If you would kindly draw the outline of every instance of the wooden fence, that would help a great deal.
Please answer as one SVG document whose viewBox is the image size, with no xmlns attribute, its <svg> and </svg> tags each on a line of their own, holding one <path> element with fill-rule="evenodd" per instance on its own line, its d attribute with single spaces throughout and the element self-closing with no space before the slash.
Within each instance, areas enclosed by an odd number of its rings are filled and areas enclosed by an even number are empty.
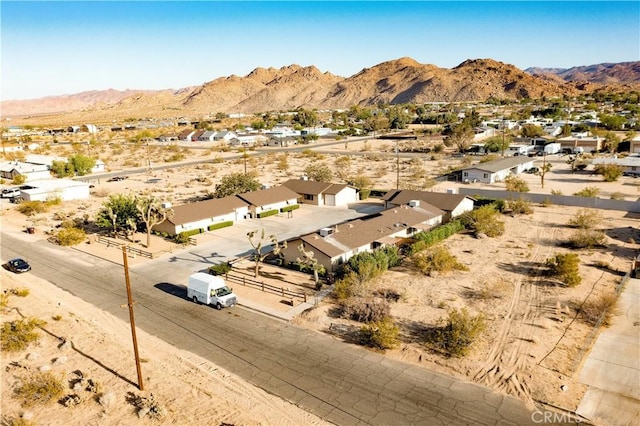
<svg viewBox="0 0 640 426">
<path fill-rule="evenodd" d="M 307 301 L 307 297 L 306 293 L 293 291 L 283 287 L 279 287 L 268 284 L 240 274 L 237 275 L 230 272 L 226 277 L 227 280 L 237 282 L 245 286 L 250 286 L 258 288 L 262 291 L 270 292 L 281 295 L 283 297 L 298 298 L 305 302 Z"/>
<path fill-rule="evenodd" d="M 126 251 L 129 253 L 152 259 L 154 258 L 154 253 L 142 250 L 134 247 L 130 247 L 127 242 L 121 242 L 112 240 L 98 235 L 95 240 L 99 243 L 104 244 L 108 247 L 119 247 L 126 246 Z"/>
</svg>

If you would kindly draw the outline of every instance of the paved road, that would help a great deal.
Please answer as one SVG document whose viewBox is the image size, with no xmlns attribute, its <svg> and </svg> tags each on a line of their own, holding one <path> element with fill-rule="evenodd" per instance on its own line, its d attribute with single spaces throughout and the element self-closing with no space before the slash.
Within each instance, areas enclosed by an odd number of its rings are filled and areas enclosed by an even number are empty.
<svg viewBox="0 0 640 426">
<path fill-rule="evenodd" d="M 154 274 L 133 268 L 130 273 L 136 307 L 135 312 L 137 326 L 175 346 L 195 353 L 228 370 L 251 383 L 285 399 L 331 422 L 341 425 L 415 425 L 461 425 L 465 424 L 508 425 L 534 424 L 530 410 L 520 401 L 512 397 L 495 394 L 486 388 L 391 359 L 357 346 L 345 343 L 325 335 L 300 328 L 239 307 L 221 311 L 191 303 L 184 299 L 184 287 L 170 280 L 157 279 L 164 274 L 159 266 Z M 57 247 L 28 235 L 2 233 L 2 258 L 7 259 L 16 256 L 27 257 L 34 267 L 31 273 L 43 278 L 127 322 L 128 312 L 120 307 L 126 300 L 122 267 L 82 254 L 72 249 Z M 136 376 L 132 365 L 131 378 Z"/>
</svg>

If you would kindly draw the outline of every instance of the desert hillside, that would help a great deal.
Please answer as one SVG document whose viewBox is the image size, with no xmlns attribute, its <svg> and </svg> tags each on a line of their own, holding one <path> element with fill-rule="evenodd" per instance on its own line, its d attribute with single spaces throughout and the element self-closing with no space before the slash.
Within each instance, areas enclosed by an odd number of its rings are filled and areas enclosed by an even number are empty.
<svg viewBox="0 0 640 426">
<path fill-rule="evenodd" d="M 552 97 L 592 92 L 598 90 L 637 90 L 640 85 L 640 62 L 595 65 L 587 67 L 577 67 L 566 70 L 535 68 L 524 71 L 512 65 L 490 59 L 477 59 L 467 60 L 451 69 L 421 63 L 406 57 L 381 63 L 348 77 L 340 77 L 311 66 L 290 65 L 280 68 L 257 68 L 243 77 L 234 75 L 218 78 L 195 87 L 155 91 L 96 91 L 25 101 L 4 101 L 1 105 L 3 117 L 36 116 L 66 112 L 75 112 L 78 119 L 90 122 L 133 117 L 154 117 L 201 116 L 219 113 L 251 113 L 288 110 L 299 108 L 342 109 L 355 105 L 368 106 L 380 104 L 483 101 L 489 98 L 512 99 Z"/>
</svg>

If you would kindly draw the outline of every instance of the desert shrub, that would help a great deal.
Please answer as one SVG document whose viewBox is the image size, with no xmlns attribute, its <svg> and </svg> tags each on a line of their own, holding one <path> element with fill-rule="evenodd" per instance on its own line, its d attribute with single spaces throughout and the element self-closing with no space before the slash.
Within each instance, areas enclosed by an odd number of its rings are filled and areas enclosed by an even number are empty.
<svg viewBox="0 0 640 426">
<path fill-rule="evenodd" d="M 367 287 L 367 278 L 360 276 L 357 272 L 350 271 L 335 282 L 333 294 L 336 298 L 342 300 L 356 296 L 362 296 L 366 293 Z"/>
<path fill-rule="evenodd" d="M 371 193 L 371 190 L 369 189 L 364 188 L 359 191 L 359 199 L 362 200 L 368 199 Z"/>
<path fill-rule="evenodd" d="M 30 290 L 27 288 L 17 288 L 19 289 L 14 289 L 10 290 L 10 293 L 18 297 L 26 297 L 30 294 Z"/>
<path fill-rule="evenodd" d="M 50 402 L 55 401 L 62 397 L 65 391 L 65 386 L 63 380 L 55 375 L 51 371 L 39 372 L 35 373 L 26 379 L 15 391 L 16 396 L 23 400 L 23 405 L 28 406 L 39 404 L 46 404 Z"/>
<path fill-rule="evenodd" d="M 557 189 L 553 189 L 550 191 L 551 195 L 562 196 L 563 194 L 561 190 Z"/>
<path fill-rule="evenodd" d="M 621 177 L 623 173 L 623 169 L 621 166 L 613 164 L 604 164 L 598 165 L 593 169 L 595 173 L 603 176 L 604 181 L 608 182 L 612 182 L 617 180 Z"/>
<path fill-rule="evenodd" d="M 40 201 L 24 201 L 17 205 L 17 211 L 27 216 L 36 215 L 34 214 L 43 213 L 48 210 L 48 206 L 44 203 Z"/>
<path fill-rule="evenodd" d="M 174 242 L 178 244 L 187 244 L 189 241 L 190 237 L 183 232 L 178 234 L 173 237 Z M 166 238 L 167 236 L 165 235 L 161 235 Z"/>
<path fill-rule="evenodd" d="M 602 326 L 609 326 L 613 317 L 618 314 L 617 303 L 617 298 L 616 294 L 608 293 L 600 295 L 596 298 L 592 298 L 585 301 L 579 309 L 579 312 L 581 319 L 591 326 L 596 326 L 600 320 Z"/>
<path fill-rule="evenodd" d="M 413 256 L 413 259 L 416 266 L 422 273 L 427 274 L 434 272 L 449 272 L 455 270 L 469 270 L 466 266 L 457 261 L 456 257 L 451 254 L 445 247 L 436 247 L 425 251 L 424 251 Z"/>
<path fill-rule="evenodd" d="M 596 187 L 586 187 L 572 195 L 580 197 L 594 198 L 598 197 L 598 196 L 600 192 L 600 188 Z"/>
<path fill-rule="evenodd" d="M 46 324 L 44 321 L 34 318 L 25 319 L 27 318 L 3 323 L 2 326 L 2 333 L 0 339 L 2 351 L 18 352 L 27 348 L 29 344 L 38 341 L 40 335 L 34 330 L 38 327 L 40 327 Z"/>
<path fill-rule="evenodd" d="M 380 321 L 363 325 L 360 330 L 360 342 L 362 345 L 382 350 L 390 349 L 396 346 L 398 341 L 399 328 L 398 327 L 391 318 L 388 317 Z"/>
<path fill-rule="evenodd" d="M 592 229 L 602 222 L 603 219 L 600 213 L 596 210 L 584 208 L 579 210 L 568 222 L 569 225 L 575 228 L 584 229 Z"/>
<path fill-rule="evenodd" d="M 7 424 L 7 426 L 36 426 L 38 425 L 34 422 L 23 417 L 18 417 L 14 418 L 11 418 Z"/>
<path fill-rule="evenodd" d="M 21 185 L 25 183 L 26 181 L 26 176 L 24 175 L 17 175 L 13 178 L 12 183 L 14 185 Z"/>
<path fill-rule="evenodd" d="M 523 180 L 523 179 L 513 175 L 510 175 L 505 178 L 506 190 L 510 192 L 529 192 L 529 188 L 527 182 Z"/>
<path fill-rule="evenodd" d="M 477 337 L 484 331 L 486 326 L 483 314 L 473 316 L 464 308 L 461 310 L 450 310 L 445 324 L 434 331 L 427 336 L 427 342 L 451 356 L 459 357 L 468 354 L 471 346 Z"/>
<path fill-rule="evenodd" d="M 0 307 L 4 307 L 3 308 L 8 306 L 9 298 L 9 294 L 4 292 L 0 292 Z"/>
<path fill-rule="evenodd" d="M 577 249 L 592 248 L 606 246 L 606 237 L 603 231 L 590 229 L 578 229 L 569 237 L 568 246 Z"/>
<path fill-rule="evenodd" d="M 207 269 L 209 274 L 217 276 L 222 275 L 227 275 L 232 269 L 232 268 L 231 264 L 227 262 L 224 262 L 219 264 L 211 266 Z"/>
<path fill-rule="evenodd" d="M 374 291 L 374 294 L 385 299 L 390 301 L 397 302 L 402 298 L 402 296 L 397 290 L 388 288 L 382 288 Z"/>
<path fill-rule="evenodd" d="M 341 306 L 342 310 L 342 316 L 358 322 L 368 323 L 381 321 L 390 316 L 390 307 L 388 301 L 384 299 L 380 299 L 369 297 L 351 297 L 342 302 Z"/>
<path fill-rule="evenodd" d="M 610 195 L 610 199 L 613 200 L 623 200 L 625 199 L 625 195 L 623 193 L 619 192 L 614 192 Z"/>
<path fill-rule="evenodd" d="M 548 272 L 551 276 L 555 277 L 568 286 L 573 287 L 581 283 L 581 277 L 579 273 L 579 266 L 580 260 L 578 255 L 574 253 L 558 253 L 545 261 L 545 265 L 549 268 Z"/>
<path fill-rule="evenodd" d="M 553 204 L 550 198 L 546 198 L 540 203 L 541 207 L 548 207 L 552 205 Z"/>
<path fill-rule="evenodd" d="M 63 227 L 56 235 L 56 241 L 59 245 L 64 246 L 71 246 L 76 245 L 80 243 L 86 239 L 86 234 L 84 230 L 73 227 Z"/>
<path fill-rule="evenodd" d="M 505 211 L 510 211 L 514 214 L 532 214 L 533 210 L 531 202 L 524 199 L 520 198 L 513 200 L 515 199 L 506 200 L 505 205 Z"/>
<path fill-rule="evenodd" d="M 495 205 L 489 204 L 478 208 L 461 216 L 461 220 L 465 225 L 465 227 L 473 231 L 477 234 L 481 233 L 491 237 L 496 237 L 502 235 L 504 232 L 505 227 L 504 222 L 498 218 L 499 213 L 496 209 Z"/>
<path fill-rule="evenodd" d="M 459 219 L 454 219 L 446 224 L 437 227 L 431 230 L 420 232 L 413 237 L 417 241 L 411 245 L 410 252 L 411 255 L 415 254 L 432 246 L 465 229 L 464 225 Z"/>
</svg>

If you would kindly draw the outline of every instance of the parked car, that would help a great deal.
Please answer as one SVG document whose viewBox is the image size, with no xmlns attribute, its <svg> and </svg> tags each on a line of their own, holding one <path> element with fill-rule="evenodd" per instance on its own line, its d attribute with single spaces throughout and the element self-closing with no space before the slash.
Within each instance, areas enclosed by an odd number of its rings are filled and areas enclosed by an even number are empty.
<svg viewBox="0 0 640 426">
<path fill-rule="evenodd" d="M 124 180 L 128 178 L 128 176 L 116 176 L 111 178 L 110 178 L 106 181 L 109 182 L 113 182 L 120 181 Z"/>
<path fill-rule="evenodd" d="M 15 273 L 22 273 L 27 272 L 31 270 L 31 266 L 24 260 L 20 258 L 16 258 L 16 259 L 9 260 L 6 265 L 8 270 Z"/>
<path fill-rule="evenodd" d="M 3 189 L 1 193 L 1 197 L 4 198 L 11 198 L 20 196 L 20 190 L 17 188 L 9 188 L 7 189 Z"/>
</svg>

